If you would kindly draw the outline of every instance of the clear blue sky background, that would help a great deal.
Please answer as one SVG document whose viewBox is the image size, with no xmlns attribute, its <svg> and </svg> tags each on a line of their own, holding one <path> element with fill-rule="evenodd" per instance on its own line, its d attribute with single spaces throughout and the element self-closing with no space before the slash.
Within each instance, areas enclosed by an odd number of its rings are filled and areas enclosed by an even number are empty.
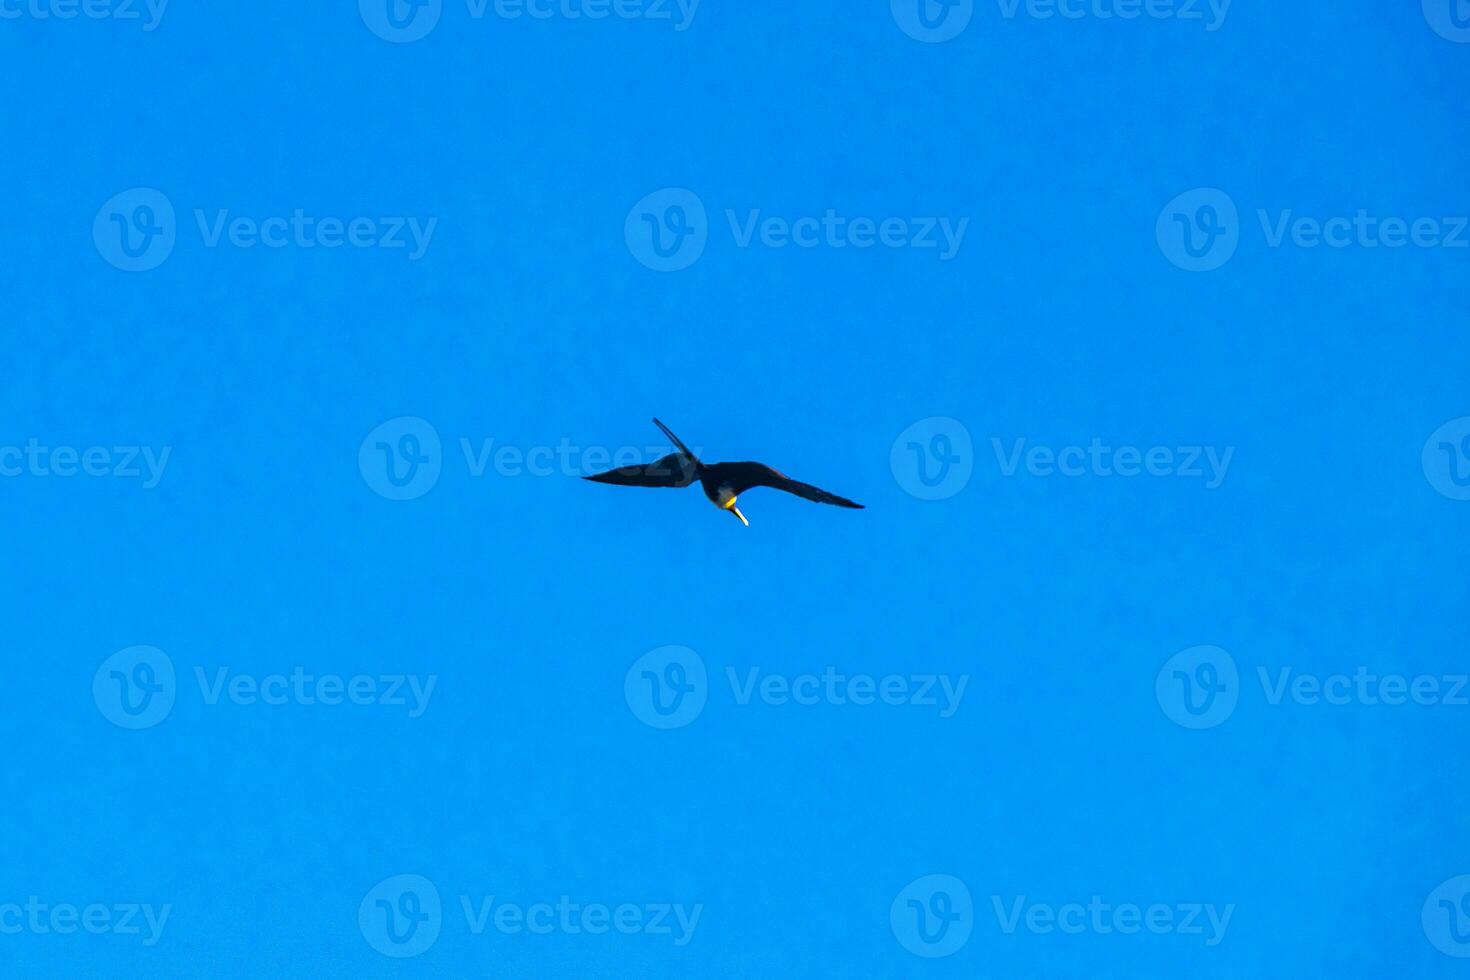
<svg viewBox="0 0 1470 980">
<path fill-rule="evenodd" d="M 1216 32 L 1199 21 L 1007 18 L 991 1 L 947 44 L 922 43 L 901 31 L 886 2 L 704 2 L 686 31 L 666 21 L 473 18 L 454 0 L 422 41 L 392 45 L 370 31 L 353 3 L 170 4 L 157 30 L 115 20 L 0 19 L 5 384 L 0 390 L 0 445 L 173 447 L 162 480 L 25 474 L 0 480 L 7 523 L 0 902 L 172 904 L 160 942 L 119 935 L 0 935 L 5 974 L 26 977 L 1465 976 L 1466 962 L 1437 952 L 1419 918 L 1429 892 L 1470 867 L 1464 751 L 1470 707 L 1269 704 L 1255 671 L 1463 673 L 1470 505 L 1435 492 L 1419 461 L 1430 432 L 1469 413 L 1466 250 L 1270 247 L 1254 214 L 1438 217 L 1470 214 L 1464 105 L 1470 50 L 1431 31 L 1417 4 L 1236 3 Z M 748 530 L 689 491 L 619 490 L 572 478 L 471 474 L 458 445 L 657 447 L 654 413 L 710 459 L 760 459 L 869 505 L 851 513 L 760 490 L 742 499 Z M 969 218 L 960 254 L 945 263 L 931 250 L 737 247 L 723 214 Z M 664 936 L 470 933 L 458 896 L 513 902 L 703 903 L 692 942 Z M 958 714 L 914 706 L 738 704 L 724 669 L 793 675 L 840 672 L 969 675 Z M 233 216 L 437 217 L 429 250 L 205 247 L 193 211 Z M 991 901 L 1084 902 L 1236 905 L 1223 942 L 1185 935 L 1005 934 Z M 194 668 L 259 676 L 306 672 L 438 675 L 429 708 L 205 703 Z M 1003 476 L 990 440 L 1056 446 L 1233 446 L 1227 479 Z M 446 906 L 437 943 L 410 960 L 381 957 L 359 929 L 358 906 L 377 882 L 404 872 L 430 878 Z M 664 187 L 688 187 L 709 209 L 709 247 L 689 269 L 659 274 L 631 255 L 623 225 L 635 202 Z M 1154 679 L 1171 655 L 1202 643 L 1227 649 L 1240 668 L 1239 707 L 1218 728 L 1186 731 L 1160 707 Z M 1239 251 L 1219 270 L 1192 274 L 1170 263 L 1154 232 L 1167 201 L 1198 186 L 1223 189 L 1240 209 Z M 708 706 L 688 727 L 663 732 L 641 722 L 623 696 L 630 664 L 669 643 L 694 649 L 709 669 Z M 93 674 L 113 652 L 141 643 L 165 650 L 178 672 L 176 705 L 154 728 L 117 728 L 94 703 Z M 908 883 L 930 873 L 959 877 L 974 898 L 969 942 L 943 960 L 911 956 L 889 926 L 890 905 Z M 385 500 L 359 470 L 358 447 L 376 425 L 402 415 L 427 419 L 443 440 L 438 484 L 414 501 Z M 154 187 L 177 209 L 177 244 L 157 269 L 124 273 L 98 254 L 92 221 L 111 196 Z M 910 495 L 889 464 L 893 441 L 916 420 L 957 418 L 974 438 L 969 485 L 940 502 Z"/>
</svg>

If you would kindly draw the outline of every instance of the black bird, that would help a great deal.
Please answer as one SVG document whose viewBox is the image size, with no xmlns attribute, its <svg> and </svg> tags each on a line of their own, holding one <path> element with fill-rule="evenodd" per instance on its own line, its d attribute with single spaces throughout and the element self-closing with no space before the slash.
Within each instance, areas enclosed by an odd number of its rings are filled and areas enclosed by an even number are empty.
<svg viewBox="0 0 1470 980">
<path fill-rule="evenodd" d="M 628 466 L 584 478 L 612 485 L 685 488 L 698 480 L 711 503 L 735 516 L 748 526 L 748 522 L 737 506 L 737 497 L 746 490 L 756 487 L 769 487 L 791 493 L 811 501 L 855 509 L 864 509 L 863 505 L 808 484 L 792 480 L 769 466 L 756 462 L 703 463 L 656 417 L 654 422 L 679 450 L 650 464 Z"/>
</svg>

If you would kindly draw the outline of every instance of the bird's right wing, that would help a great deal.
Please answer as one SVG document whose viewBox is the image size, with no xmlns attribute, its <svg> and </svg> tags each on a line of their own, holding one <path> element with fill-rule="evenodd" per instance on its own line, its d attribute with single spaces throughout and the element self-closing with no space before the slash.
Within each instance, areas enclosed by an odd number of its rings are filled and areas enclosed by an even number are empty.
<svg viewBox="0 0 1470 980">
<path fill-rule="evenodd" d="M 774 481 L 765 485 L 775 489 L 782 490 L 811 501 L 853 509 L 865 509 L 864 505 L 809 484 L 783 477 L 781 481 Z"/>
<path fill-rule="evenodd" d="M 689 486 L 694 480 L 694 469 L 690 458 L 678 453 L 672 453 L 652 463 L 623 467 L 602 473 L 584 477 L 588 480 L 615 485 L 649 487 L 680 488 Z"/>
<path fill-rule="evenodd" d="M 790 493 L 810 501 L 853 509 L 865 509 L 863 505 L 810 484 L 795 480 L 764 464 L 753 462 L 716 464 L 715 469 L 723 475 L 728 474 L 731 487 L 737 494 L 753 487 L 763 486 Z"/>
</svg>

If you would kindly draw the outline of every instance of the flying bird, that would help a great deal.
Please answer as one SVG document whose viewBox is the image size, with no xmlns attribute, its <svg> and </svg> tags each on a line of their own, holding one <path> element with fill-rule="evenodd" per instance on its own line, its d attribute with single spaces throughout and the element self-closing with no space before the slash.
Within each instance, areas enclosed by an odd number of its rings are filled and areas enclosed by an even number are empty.
<svg viewBox="0 0 1470 980">
<path fill-rule="evenodd" d="M 809 484 L 790 479 L 769 466 L 756 462 L 702 463 L 658 418 L 654 422 L 672 442 L 678 450 L 650 464 L 623 467 L 587 477 L 591 481 L 623 486 L 683 488 L 698 480 L 710 501 L 749 526 L 748 521 L 737 506 L 737 496 L 754 487 L 768 487 L 788 492 L 808 500 L 853 509 L 865 509 L 862 505 Z"/>
</svg>

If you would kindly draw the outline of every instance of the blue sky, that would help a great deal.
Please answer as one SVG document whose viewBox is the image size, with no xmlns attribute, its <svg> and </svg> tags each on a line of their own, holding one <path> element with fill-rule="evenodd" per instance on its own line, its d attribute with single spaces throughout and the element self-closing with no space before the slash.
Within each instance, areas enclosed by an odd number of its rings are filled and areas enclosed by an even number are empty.
<svg viewBox="0 0 1470 980">
<path fill-rule="evenodd" d="M 0 390 L 0 499 L 9 515 L 6 814 L 0 820 L 0 956 L 15 977 L 810 976 L 887 977 L 1465 975 L 1470 947 L 1464 616 L 1470 475 L 1463 96 L 1470 60 L 1466 4 L 970 3 L 476 2 L 205 5 L 2 0 L 0 44 L 12 96 L 1 102 L 6 383 Z M 740 498 L 748 529 L 690 490 L 622 489 L 577 479 L 604 466 L 666 453 L 655 414 L 708 461 L 755 459 L 868 506 L 851 512 L 760 489 Z"/>
</svg>

